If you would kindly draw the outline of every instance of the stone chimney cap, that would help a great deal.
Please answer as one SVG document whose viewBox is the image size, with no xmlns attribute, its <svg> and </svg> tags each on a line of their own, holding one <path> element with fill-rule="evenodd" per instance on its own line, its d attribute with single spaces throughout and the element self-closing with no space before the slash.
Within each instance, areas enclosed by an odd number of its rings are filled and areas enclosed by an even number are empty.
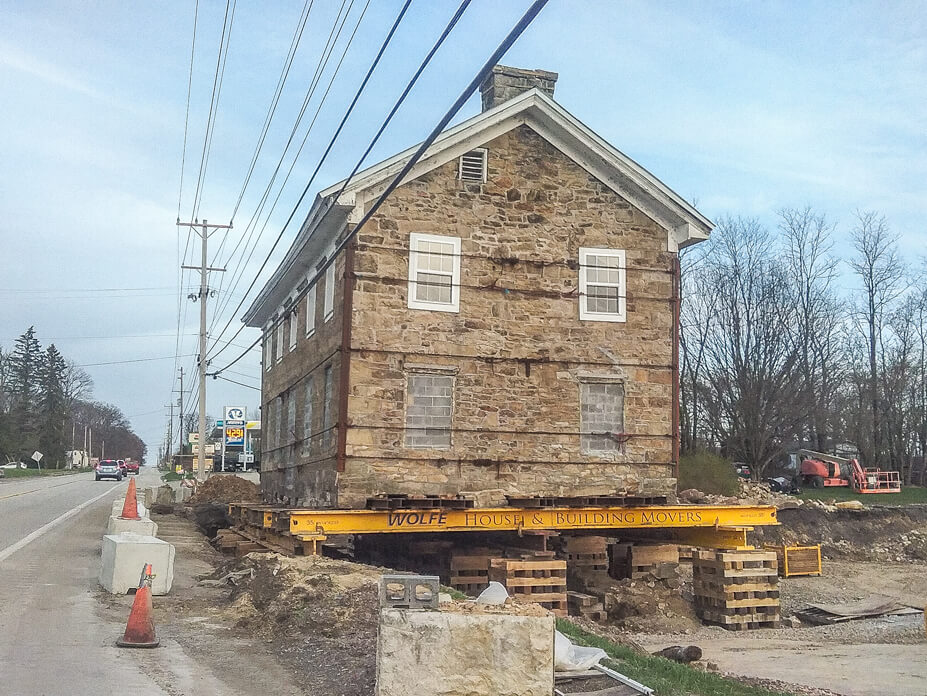
<svg viewBox="0 0 927 696">
<path fill-rule="evenodd" d="M 530 70 L 500 65 L 496 65 L 481 85 L 482 111 L 487 110 L 533 88 L 537 88 L 549 97 L 553 97 L 558 74 L 553 72 L 538 69 Z"/>
</svg>

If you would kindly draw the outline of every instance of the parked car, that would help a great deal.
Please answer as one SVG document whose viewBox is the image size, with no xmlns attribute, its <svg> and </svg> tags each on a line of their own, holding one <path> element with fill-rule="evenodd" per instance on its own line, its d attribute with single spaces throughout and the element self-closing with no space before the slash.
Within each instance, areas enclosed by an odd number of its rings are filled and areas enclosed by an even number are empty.
<svg viewBox="0 0 927 696">
<path fill-rule="evenodd" d="M 116 460 L 120 470 L 123 476 L 128 476 L 128 473 L 126 461 L 122 459 Z"/>
<path fill-rule="evenodd" d="M 738 477 L 746 479 L 750 479 L 752 475 L 752 471 L 749 465 L 745 463 L 735 462 L 733 465 L 736 473 Z"/>
<path fill-rule="evenodd" d="M 131 474 L 138 475 L 140 466 L 138 462 L 134 460 L 126 460 L 125 465 L 126 475 Z"/>
<path fill-rule="evenodd" d="M 117 460 L 101 460 L 97 465 L 95 469 L 95 480 L 98 481 L 104 478 L 111 478 L 117 481 L 122 481 L 124 474 Z"/>
</svg>

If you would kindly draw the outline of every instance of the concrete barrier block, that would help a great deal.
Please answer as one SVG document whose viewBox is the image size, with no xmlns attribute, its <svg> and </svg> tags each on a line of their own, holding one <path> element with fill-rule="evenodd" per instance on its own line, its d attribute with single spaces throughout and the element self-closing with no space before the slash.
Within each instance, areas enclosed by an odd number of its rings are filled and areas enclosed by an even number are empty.
<svg viewBox="0 0 927 696">
<path fill-rule="evenodd" d="M 124 499 L 118 499 L 113 502 L 111 515 L 120 516 L 124 506 Z M 147 508 L 141 501 L 137 501 L 137 510 L 140 517 L 147 518 L 150 516 Z"/>
<path fill-rule="evenodd" d="M 553 691 L 554 661 L 554 617 L 550 615 L 519 615 L 496 611 L 489 613 L 456 612 L 442 604 L 442 609 L 437 611 L 384 608 L 380 614 L 377 653 L 377 696 L 497 696 L 501 694 L 517 694 L 521 696 L 549 696 Z"/>
<path fill-rule="evenodd" d="M 100 583 L 104 589 L 113 594 L 125 594 L 138 587 L 144 565 L 150 562 L 154 576 L 152 587 L 152 595 L 167 595 L 172 587 L 175 550 L 173 545 L 154 537 L 129 533 L 103 536 L 100 578 Z"/>
<path fill-rule="evenodd" d="M 107 526 L 107 535 L 114 535 L 128 532 L 146 536 L 156 536 L 158 527 L 156 523 L 147 518 L 142 518 L 138 520 L 120 518 L 117 512 L 116 514 L 110 516 Z"/>
</svg>

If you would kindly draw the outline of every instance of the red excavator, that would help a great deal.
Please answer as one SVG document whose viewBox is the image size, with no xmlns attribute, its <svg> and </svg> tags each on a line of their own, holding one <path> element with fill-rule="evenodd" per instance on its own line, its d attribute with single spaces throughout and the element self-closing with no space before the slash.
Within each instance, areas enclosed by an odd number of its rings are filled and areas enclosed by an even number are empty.
<svg viewBox="0 0 927 696">
<path fill-rule="evenodd" d="M 797 451 L 800 461 L 798 477 L 803 485 L 818 489 L 826 487 L 848 486 L 857 493 L 899 493 L 901 489 L 900 474 L 896 471 L 885 471 L 875 468 L 863 468 L 855 458 L 847 459 L 809 450 L 802 449 Z"/>
</svg>

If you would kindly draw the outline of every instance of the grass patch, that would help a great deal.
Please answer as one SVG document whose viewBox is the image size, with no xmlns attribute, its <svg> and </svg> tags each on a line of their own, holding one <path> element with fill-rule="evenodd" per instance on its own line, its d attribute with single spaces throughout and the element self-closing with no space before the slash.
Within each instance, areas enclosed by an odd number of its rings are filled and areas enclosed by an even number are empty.
<svg viewBox="0 0 927 696">
<path fill-rule="evenodd" d="M 661 696 L 789 696 L 788 692 L 773 691 L 763 688 L 750 686 L 712 673 L 708 673 L 659 657 L 640 655 L 627 648 L 590 633 L 563 619 L 557 619 L 557 629 L 577 644 L 604 649 L 615 664 L 608 665 L 629 677 L 653 689 Z"/>
<path fill-rule="evenodd" d="M 927 504 L 927 487 L 903 485 L 900 493 L 878 494 L 860 494 L 855 492 L 848 487 L 830 487 L 822 489 L 815 489 L 804 487 L 799 497 L 806 500 L 839 501 L 858 500 L 868 505 L 881 505 L 896 506 L 912 504 Z"/>
<path fill-rule="evenodd" d="M 705 493 L 729 496 L 737 495 L 740 489 L 737 475 L 731 462 L 721 457 L 704 452 L 681 456 L 679 462 L 678 490 L 684 490 L 694 488 Z"/>
<path fill-rule="evenodd" d="M 186 479 L 191 480 L 196 476 L 194 472 L 190 472 L 178 473 L 172 471 L 166 473 L 161 476 L 161 480 L 166 482 L 173 481 L 177 481 Z"/>
<path fill-rule="evenodd" d="M 3 469 L 3 477 L 9 479 L 71 475 L 81 473 L 86 473 L 93 470 L 89 468 L 65 470 L 47 469 Z"/>
</svg>

